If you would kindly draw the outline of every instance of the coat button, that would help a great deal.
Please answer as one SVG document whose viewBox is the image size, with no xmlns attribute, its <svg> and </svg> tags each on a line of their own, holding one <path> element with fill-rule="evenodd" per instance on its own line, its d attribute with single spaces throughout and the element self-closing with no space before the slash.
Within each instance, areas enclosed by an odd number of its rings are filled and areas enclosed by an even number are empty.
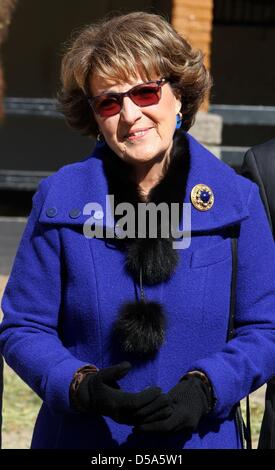
<svg viewBox="0 0 275 470">
<path fill-rule="evenodd" d="M 77 208 L 73 208 L 75 209 L 72 209 L 69 213 L 70 218 L 74 219 L 78 218 L 81 214 L 81 210 Z"/>
<path fill-rule="evenodd" d="M 103 219 L 104 215 L 102 211 L 100 210 L 96 210 L 98 211 L 95 211 L 93 217 L 95 218 L 93 219 L 99 220 Z"/>
<path fill-rule="evenodd" d="M 57 215 L 57 208 L 55 207 L 50 207 L 52 208 L 48 208 L 46 212 L 47 217 L 53 218 L 54 217 Z"/>
</svg>

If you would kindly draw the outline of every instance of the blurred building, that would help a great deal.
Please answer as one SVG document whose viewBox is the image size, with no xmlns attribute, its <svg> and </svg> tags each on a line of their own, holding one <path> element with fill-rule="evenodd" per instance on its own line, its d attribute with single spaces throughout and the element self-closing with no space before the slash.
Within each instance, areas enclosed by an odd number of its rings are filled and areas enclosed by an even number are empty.
<svg viewBox="0 0 275 470">
<path fill-rule="evenodd" d="M 220 150 L 221 158 L 235 167 L 239 167 L 245 148 L 275 136 L 275 66 L 273 50 L 275 35 L 275 0 L 102 0 L 96 3 L 89 0 L 78 0 L 77 5 L 71 0 L 48 0 L 42 3 L 35 0 L 18 0 L 9 29 L 9 35 L 2 48 L 2 54 L 6 86 L 5 119 L 0 129 L 0 187 L 34 189 L 40 178 L 68 163 L 88 156 L 93 146 L 93 141 L 68 129 L 63 120 L 55 111 L 54 98 L 59 85 L 59 69 L 63 45 L 73 31 L 111 12 L 127 12 L 137 10 L 146 10 L 162 14 L 195 46 L 204 50 L 206 64 L 211 70 L 215 84 L 210 97 L 210 106 L 205 102 L 203 110 L 210 112 L 200 114 L 198 122 L 192 132 L 208 145 L 219 145 L 221 138 L 221 119 L 223 120 L 222 143 Z M 6 2 L 14 6 L 15 0 L 0 0 L 0 29 L 1 25 L 1 3 Z"/>
</svg>

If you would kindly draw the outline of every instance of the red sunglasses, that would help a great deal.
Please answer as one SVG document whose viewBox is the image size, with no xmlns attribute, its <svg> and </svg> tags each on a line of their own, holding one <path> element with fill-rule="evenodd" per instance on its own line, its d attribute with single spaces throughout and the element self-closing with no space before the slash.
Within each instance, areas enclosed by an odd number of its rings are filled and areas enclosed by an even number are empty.
<svg viewBox="0 0 275 470">
<path fill-rule="evenodd" d="M 90 104 L 94 112 L 98 115 L 103 118 L 109 117 L 117 114 L 120 112 L 123 105 L 123 100 L 126 95 L 139 107 L 144 107 L 158 104 L 161 98 L 161 88 L 167 81 L 167 79 L 163 78 L 159 80 L 146 82 L 135 86 L 126 92 L 118 93 L 106 93 L 93 97 L 87 97 Z"/>
</svg>

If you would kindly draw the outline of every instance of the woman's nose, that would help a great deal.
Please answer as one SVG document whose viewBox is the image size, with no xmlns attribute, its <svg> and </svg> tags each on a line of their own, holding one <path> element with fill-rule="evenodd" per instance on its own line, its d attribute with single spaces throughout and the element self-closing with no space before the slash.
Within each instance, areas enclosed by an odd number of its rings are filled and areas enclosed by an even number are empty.
<svg viewBox="0 0 275 470">
<path fill-rule="evenodd" d="M 123 100 L 123 104 L 120 113 L 121 120 L 130 124 L 134 122 L 139 119 L 142 115 L 142 111 L 140 107 L 135 104 L 127 95 Z"/>
</svg>

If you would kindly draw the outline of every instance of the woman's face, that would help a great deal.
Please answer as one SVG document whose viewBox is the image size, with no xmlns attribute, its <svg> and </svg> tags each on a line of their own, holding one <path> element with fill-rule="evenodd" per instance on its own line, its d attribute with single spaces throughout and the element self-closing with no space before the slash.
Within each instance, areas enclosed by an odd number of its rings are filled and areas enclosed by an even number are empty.
<svg viewBox="0 0 275 470">
<path fill-rule="evenodd" d="M 131 164 L 147 163 L 161 160 L 164 157 L 168 156 L 172 146 L 172 140 L 176 124 L 176 116 L 181 107 L 181 101 L 175 97 L 175 96 L 168 82 L 162 86 L 160 101 L 156 104 L 144 107 L 138 107 L 127 95 L 123 100 L 123 105 L 119 113 L 113 116 L 107 117 L 102 117 L 95 115 L 99 128 L 110 148 L 121 158 Z M 129 79 L 129 82 L 124 83 L 103 79 L 96 75 L 92 75 L 90 82 L 91 96 L 96 96 L 108 92 L 125 92 L 135 86 L 144 82 L 140 76 L 136 79 Z M 154 81 L 163 77 L 155 77 Z"/>
</svg>

